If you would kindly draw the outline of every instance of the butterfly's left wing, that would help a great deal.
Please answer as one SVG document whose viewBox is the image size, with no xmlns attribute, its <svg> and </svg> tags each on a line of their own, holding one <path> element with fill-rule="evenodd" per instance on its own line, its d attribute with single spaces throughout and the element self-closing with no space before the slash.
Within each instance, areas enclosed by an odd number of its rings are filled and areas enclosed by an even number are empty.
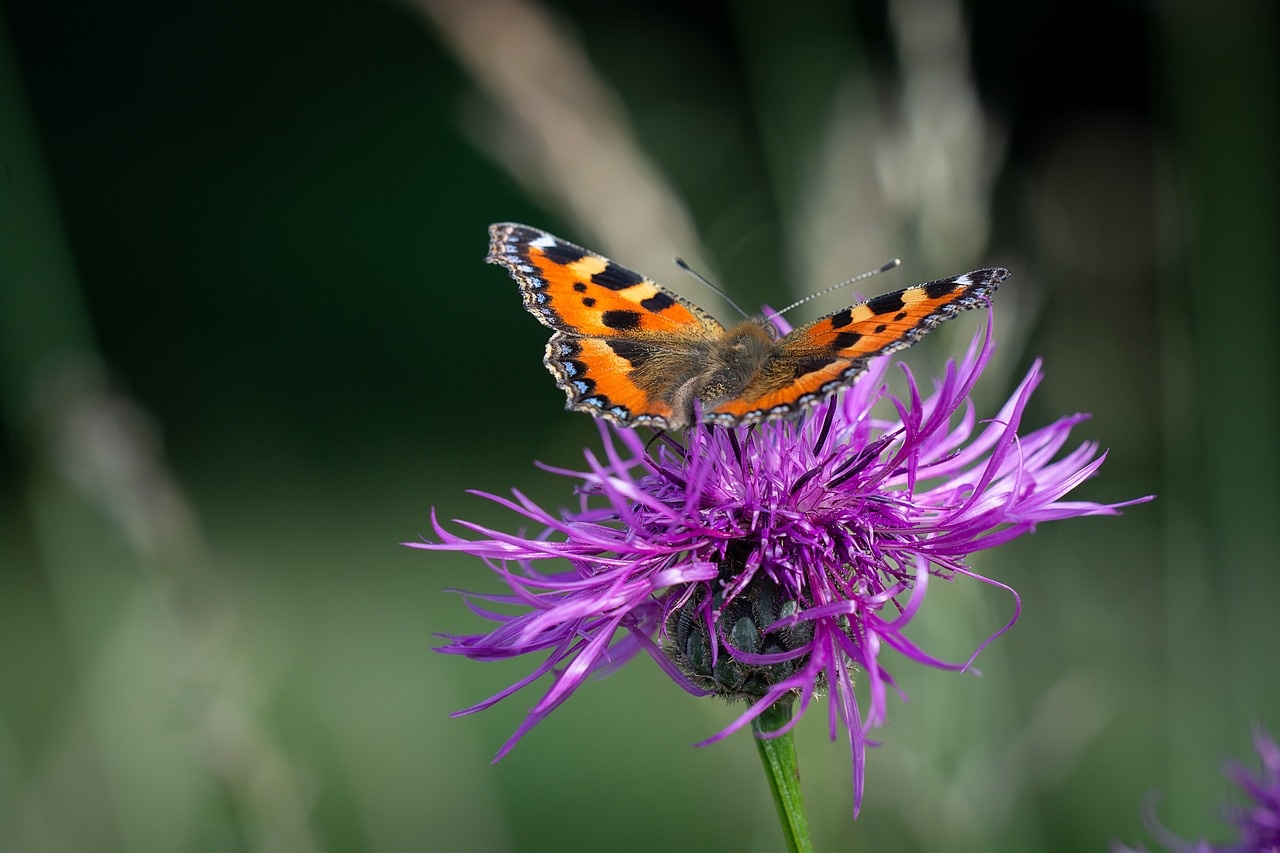
<svg viewBox="0 0 1280 853">
<path fill-rule="evenodd" d="M 851 382 L 865 370 L 869 359 L 910 346 L 935 326 L 965 310 L 986 305 L 991 294 L 1009 274 L 1005 269 L 991 268 L 930 282 L 878 297 L 820 319 L 783 337 L 773 355 L 739 398 L 719 406 L 705 419 L 730 424 L 748 424 L 791 414 L 820 402 Z"/>
</svg>

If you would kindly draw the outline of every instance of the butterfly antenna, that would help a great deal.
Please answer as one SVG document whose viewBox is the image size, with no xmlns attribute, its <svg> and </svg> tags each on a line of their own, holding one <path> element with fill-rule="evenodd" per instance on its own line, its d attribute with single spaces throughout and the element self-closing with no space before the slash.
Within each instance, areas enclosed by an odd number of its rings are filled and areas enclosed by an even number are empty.
<svg viewBox="0 0 1280 853">
<path fill-rule="evenodd" d="M 887 262 L 877 269 L 871 270 L 839 283 L 809 295 L 776 312 L 776 315 L 780 316 L 793 309 L 812 300 L 862 280 L 893 269 L 901 264 L 901 260 L 896 258 Z"/>
<path fill-rule="evenodd" d="M 740 314 L 745 318 L 749 318 L 751 316 L 742 309 L 723 291 L 715 285 L 704 276 L 689 266 L 682 258 L 676 257 L 673 261 L 686 272 L 690 274 L 699 280 L 711 290 L 723 299 Z"/>
</svg>

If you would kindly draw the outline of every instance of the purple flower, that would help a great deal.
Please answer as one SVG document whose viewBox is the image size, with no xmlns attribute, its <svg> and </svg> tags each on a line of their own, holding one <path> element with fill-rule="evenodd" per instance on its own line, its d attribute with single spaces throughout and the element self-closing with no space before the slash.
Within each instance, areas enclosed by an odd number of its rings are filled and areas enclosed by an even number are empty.
<svg viewBox="0 0 1280 853">
<path fill-rule="evenodd" d="M 1252 801 L 1251 805 L 1227 805 L 1224 818 L 1236 827 L 1237 838 L 1232 844 L 1214 845 L 1203 839 L 1191 844 L 1175 836 L 1162 826 L 1154 814 L 1154 800 L 1147 808 L 1146 823 L 1164 847 L 1177 853 L 1280 853 L 1280 748 L 1260 727 L 1254 734 L 1254 742 L 1261 764 L 1256 776 L 1240 762 L 1231 762 L 1224 772 Z M 1134 853 L 1135 849 L 1115 844 L 1114 853 Z"/>
<path fill-rule="evenodd" d="M 1037 361 L 997 415 L 979 422 L 968 396 L 994 351 L 990 322 L 959 364 L 951 361 L 927 397 L 904 365 L 905 393 L 896 398 L 886 386 L 890 358 L 876 359 L 859 382 L 799 420 L 739 429 L 703 425 L 649 442 L 635 432 L 601 425 L 603 456 L 587 451 L 585 472 L 550 469 L 578 481 L 578 509 L 553 515 L 516 491 L 511 498 L 483 495 L 537 524 L 537 533 L 513 535 L 459 520 L 479 538 L 465 539 L 432 520 L 439 542 L 406 543 L 418 548 L 462 551 L 482 558 L 510 589 L 510 595 L 467 595 L 472 610 L 497 624 L 489 633 L 453 637 L 440 651 L 486 661 L 543 651 L 547 659 L 524 679 L 460 714 L 481 711 L 551 671 L 552 685 L 499 752 L 498 759 L 591 675 L 611 671 L 643 650 L 689 693 L 745 699 L 749 707 L 705 745 L 745 726 L 777 700 L 799 700 L 798 720 L 815 696 L 830 690 L 830 729 L 834 740 L 842 727 L 852 749 L 855 814 L 861 802 L 866 731 L 886 720 L 886 694 L 895 682 L 879 661 L 885 645 L 931 668 L 965 670 L 984 646 L 1012 626 L 1019 608 L 1016 592 L 969 569 L 966 557 L 1029 532 L 1040 522 L 1085 515 L 1113 515 L 1121 505 L 1065 500 L 1066 495 L 1096 472 L 1105 456 L 1090 442 L 1059 456 L 1072 428 L 1088 416 L 1073 414 L 1034 431 L 1018 434 L 1024 408 L 1043 375 Z M 904 632 L 921 611 L 930 582 L 968 578 L 1005 589 L 1015 598 L 1015 616 L 962 663 L 939 661 L 908 639 Z M 854 673 L 861 671 L 867 696 L 864 712 L 854 696 Z M 500 612 L 480 602 L 505 605 L 515 613 Z"/>
</svg>

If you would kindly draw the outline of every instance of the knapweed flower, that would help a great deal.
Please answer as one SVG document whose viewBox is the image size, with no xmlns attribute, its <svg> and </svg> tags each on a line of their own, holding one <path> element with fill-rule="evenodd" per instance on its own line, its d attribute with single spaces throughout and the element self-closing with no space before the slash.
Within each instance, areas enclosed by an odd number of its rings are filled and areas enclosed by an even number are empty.
<svg viewBox="0 0 1280 853">
<path fill-rule="evenodd" d="M 1228 804 L 1224 810 L 1225 820 L 1235 826 L 1236 840 L 1226 844 L 1212 844 L 1203 839 L 1192 844 L 1175 836 L 1162 826 L 1154 814 L 1154 801 L 1149 805 L 1146 820 L 1150 829 L 1164 847 L 1176 853 L 1280 853 L 1280 748 L 1260 727 L 1254 734 L 1254 743 L 1260 759 L 1260 766 L 1256 775 L 1242 763 L 1232 761 L 1226 768 L 1225 775 L 1248 796 L 1252 803 L 1247 805 Z M 1145 848 L 1131 848 L 1116 844 L 1114 853 L 1145 853 Z"/>
<path fill-rule="evenodd" d="M 529 676 L 459 715 L 484 709 L 550 672 L 551 686 L 498 754 L 499 758 L 591 675 L 612 670 L 643 650 L 689 693 L 742 699 L 749 703 L 742 715 L 705 744 L 746 726 L 777 700 L 799 701 L 798 721 L 815 696 L 829 691 L 831 736 L 843 729 L 852 751 L 855 814 L 861 801 L 866 730 L 885 720 L 887 690 L 895 683 L 879 662 L 886 645 L 920 664 L 953 671 L 969 665 L 938 660 L 907 639 L 905 630 L 921 611 L 930 582 L 966 578 L 1010 589 L 969 569 L 966 557 L 1031 531 L 1041 522 L 1084 515 L 1114 515 L 1120 505 L 1064 500 L 1065 496 L 1097 471 L 1105 456 L 1090 442 L 1059 456 L 1072 428 L 1088 416 L 1075 414 L 1020 435 L 1023 410 L 1043 375 L 1037 361 L 1000 412 L 980 422 L 968 397 L 994 351 L 990 321 L 959 363 L 950 362 L 927 396 L 904 365 L 905 392 L 896 397 L 886 384 L 890 358 L 876 359 L 861 380 L 799 420 L 738 429 L 703 425 L 690 428 L 680 440 L 601 425 L 603 456 L 587 451 L 585 472 L 554 470 L 577 481 L 577 509 L 552 514 L 520 494 L 486 497 L 537 524 L 536 532 L 514 534 L 459 521 L 478 538 L 462 538 L 432 519 L 438 542 L 408 543 L 420 548 L 459 551 L 481 557 L 509 588 L 510 595 L 468 595 L 473 611 L 497 624 L 486 634 L 454 636 L 439 651 L 485 661 L 544 652 L 548 657 Z M 855 671 L 866 684 L 865 712 L 854 697 Z M 515 608 L 501 613 L 481 601 Z"/>
</svg>

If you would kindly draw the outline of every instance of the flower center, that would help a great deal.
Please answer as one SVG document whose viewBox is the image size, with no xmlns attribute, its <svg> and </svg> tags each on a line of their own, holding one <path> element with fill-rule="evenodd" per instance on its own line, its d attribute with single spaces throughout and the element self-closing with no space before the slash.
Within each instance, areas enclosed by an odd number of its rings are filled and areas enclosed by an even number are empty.
<svg viewBox="0 0 1280 853">
<path fill-rule="evenodd" d="M 795 674 L 808 660 L 808 653 L 769 664 L 748 663 L 734 654 L 775 655 L 805 649 L 813 641 L 813 623 L 806 622 L 770 629 L 777 621 L 799 613 L 802 605 L 762 572 L 757 572 L 745 588 L 726 604 L 723 591 L 726 579 L 731 582 L 734 573 L 722 571 L 719 589 L 708 598 L 707 586 L 700 584 L 684 603 L 669 614 L 665 624 L 664 654 L 697 685 L 727 699 L 757 700 L 767 694 L 772 687 Z M 727 558 L 725 567 L 729 569 L 734 561 Z"/>
</svg>

